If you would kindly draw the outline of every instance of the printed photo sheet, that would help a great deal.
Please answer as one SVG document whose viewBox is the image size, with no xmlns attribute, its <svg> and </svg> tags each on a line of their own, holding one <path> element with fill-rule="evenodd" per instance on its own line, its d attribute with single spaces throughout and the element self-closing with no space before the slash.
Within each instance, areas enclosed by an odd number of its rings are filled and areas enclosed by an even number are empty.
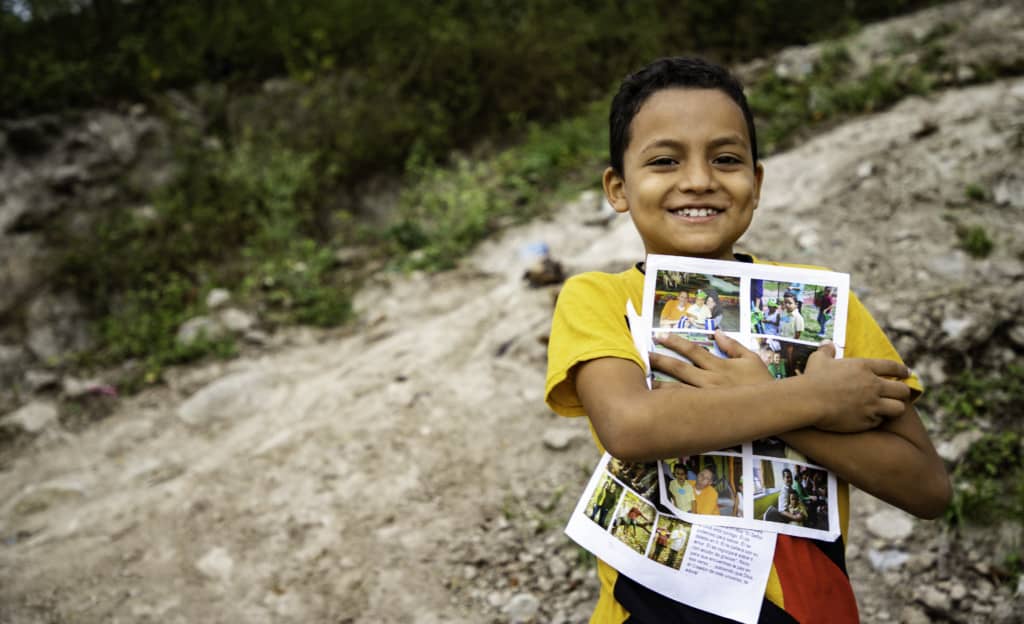
<svg viewBox="0 0 1024 624">
<path fill-rule="evenodd" d="M 606 453 L 595 470 L 566 527 L 566 534 L 580 545 L 617 570 L 648 588 L 685 604 L 744 623 L 754 623 L 758 619 L 774 553 L 776 537 L 773 533 L 690 523 L 667 512 L 659 498 L 658 462 L 623 463 Z"/>
<path fill-rule="evenodd" d="M 713 331 L 722 330 L 758 354 L 776 380 L 803 374 L 809 357 L 827 341 L 835 345 L 837 358 L 842 356 L 849 296 L 849 275 L 809 269 L 652 255 L 647 258 L 641 317 L 630 322 L 635 344 L 642 354 L 652 351 L 685 360 L 672 350 L 654 343 L 654 334 L 676 334 L 699 345 L 718 357 L 725 357 L 715 343 Z M 836 477 L 773 436 L 698 456 L 668 458 L 658 463 L 660 502 L 673 513 L 687 522 L 754 529 L 803 537 L 832 540 L 840 534 Z M 676 381 L 657 372 L 651 377 L 663 382 Z"/>
</svg>

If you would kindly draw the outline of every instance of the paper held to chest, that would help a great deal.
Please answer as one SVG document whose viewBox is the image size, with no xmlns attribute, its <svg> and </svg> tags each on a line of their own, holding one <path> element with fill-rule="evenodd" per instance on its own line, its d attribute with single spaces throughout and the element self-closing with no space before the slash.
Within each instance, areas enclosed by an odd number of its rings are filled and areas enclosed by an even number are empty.
<svg viewBox="0 0 1024 624">
<path fill-rule="evenodd" d="M 836 477 L 773 437 L 697 456 L 642 463 L 625 463 L 604 454 L 567 525 L 567 535 L 618 571 L 652 590 L 689 605 L 742 622 L 756 622 L 774 555 L 776 533 L 830 540 L 840 536 Z M 649 351 L 679 357 L 653 342 L 654 332 L 676 333 L 723 358 L 713 341 L 714 329 L 721 329 L 758 354 L 778 379 L 802 374 L 808 357 L 827 340 L 833 342 L 842 357 L 849 297 L 849 276 L 834 272 L 666 256 L 648 256 L 641 315 L 627 302 L 627 317 L 635 345 L 650 372 Z"/>
</svg>

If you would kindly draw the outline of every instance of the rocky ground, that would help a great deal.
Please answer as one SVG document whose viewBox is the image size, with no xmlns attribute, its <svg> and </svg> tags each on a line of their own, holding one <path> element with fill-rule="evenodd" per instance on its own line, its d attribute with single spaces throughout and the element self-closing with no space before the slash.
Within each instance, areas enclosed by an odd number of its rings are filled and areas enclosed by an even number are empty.
<svg viewBox="0 0 1024 624">
<path fill-rule="evenodd" d="M 275 348 L 253 349 L 235 360 L 173 370 L 164 386 L 115 401 L 100 391 L 84 394 L 80 406 L 113 413 L 87 427 L 72 426 L 54 397 L 40 396 L 4 420 L 24 433 L 0 453 L 0 622 L 584 622 L 597 594 L 591 558 L 562 536 L 562 528 L 598 457 L 584 421 L 555 418 L 543 405 L 546 336 L 556 287 L 530 288 L 522 279 L 524 246 L 543 240 L 570 273 L 591 269 L 618 270 L 641 258 L 642 248 L 627 218 L 605 216 L 598 194 L 589 191 L 551 215 L 486 242 L 456 270 L 438 275 L 377 275 L 358 298 L 359 323 L 334 333 L 291 329 L 274 338 Z M 888 112 L 848 122 L 768 161 L 763 201 L 742 248 L 768 258 L 817 264 L 852 273 L 852 285 L 925 381 L 934 386 L 967 365 L 996 371 L 1024 353 L 1024 176 L 1024 79 L 1009 79 L 905 100 Z M 1024 588 L 997 568 L 1007 554 L 1023 549 L 1020 518 L 987 528 L 952 533 L 943 522 L 921 522 L 855 491 L 849 564 L 865 622 L 1024 622 Z M 962 231 L 982 228 L 993 242 L 992 254 L 980 259 L 961 250 Z M 942 434 L 936 441 L 951 463 L 963 454 L 967 440 Z M 1020 18 L 1001 20 L 1011 39 L 1022 41 Z M 924 415 L 933 431 L 946 431 L 942 412 Z"/>
</svg>

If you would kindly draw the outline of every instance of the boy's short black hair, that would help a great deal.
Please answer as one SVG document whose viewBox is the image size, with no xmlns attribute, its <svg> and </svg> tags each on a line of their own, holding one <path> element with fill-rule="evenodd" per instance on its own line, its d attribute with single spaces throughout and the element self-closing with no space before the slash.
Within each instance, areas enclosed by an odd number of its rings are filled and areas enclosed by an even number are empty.
<svg viewBox="0 0 1024 624">
<path fill-rule="evenodd" d="M 632 120 L 646 100 L 655 92 L 669 88 L 716 89 L 729 96 L 740 108 L 746 121 L 754 166 L 759 162 L 754 121 L 741 84 L 727 69 L 699 58 L 689 57 L 669 57 L 659 59 L 625 78 L 612 102 L 609 118 L 609 139 L 610 165 L 617 174 L 623 175 L 623 156 L 630 140 L 630 127 Z"/>
</svg>

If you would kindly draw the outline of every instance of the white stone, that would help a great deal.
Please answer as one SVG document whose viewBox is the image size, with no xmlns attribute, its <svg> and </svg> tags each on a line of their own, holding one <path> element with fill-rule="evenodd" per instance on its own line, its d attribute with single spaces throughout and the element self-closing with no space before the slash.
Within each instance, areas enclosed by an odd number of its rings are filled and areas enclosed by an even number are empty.
<svg viewBox="0 0 1024 624">
<path fill-rule="evenodd" d="M 208 294 L 206 300 L 206 305 L 208 309 L 215 309 L 220 307 L 230 301 L 231 295 L 228 290 L 221 288 L 213 288 Z"/>
<path fill-rule="evenodd" d="M 952 606 L 952 599 L 945 593 L 932 586 L 927 586 L 919 589 L 915 592 L 916 599 L 930 609 L 944 613 L 947 613 Z"/>
<path fill-rule="evenodd" d="M 941 325 L 942 331 L 952 339 L 956 340 L 962 337 L 970 327 L 972 323 L 971 319 L 955 318 L 947 318 L 943 320 Z"/>
<path fill-rule="evenodd" d="M 267 396 L 263 393 L 253 391 L 258 390 L 265 391 L 270 386 L 271 375 L 260 372 L 248 371 L 225 377 L 215 381 L 196 392 L 179 406 L 177 414 L 180 419 L 189 425 L 199 425 L 208 421 L 240 415 L 247 415 L 259 408 L 260 402 L 266 402 Z"/>
<path fill-rule="evenodd" d="M 901 542 L 907 538 L 913 533 L 914 525 L 912 517 L 896 508 L 882 510 L 873 514 L 867 519 L 866 524 L 868 531 L 877 537 L 890 542 Z"/>
<path fill-rule="evenodd" d="M 576 431 L 569 430 L 562 428 L 552 428 L 544 432 L 542 439 L 544 446 L 551 450 L 561 451 L 567 449 L 578 436 Z"/>
<path fill-rule="evenodd" d="M 246 312 L 236 308 L 226 308 L 219 313 L 218 317 L 221 323 L 230 331 L 240 333 L 245 332 L 252 328 L 255 324 L 255 318 Z"/>
<path fill-rule="evenodd" d="M 900 550 L 889 549 L 881 550 L 869 549 L 867 554 L 870 563 L 873 569 L 880 572 L 892 571 L 900 569 L 910 558 L 909 554 Z"/>
<path fill-rule="evenodd" d="M 15 427 L 29 433 L 37 433 L 49 427 L 58 421 L 58 412 L 56 407 L 52 402 L 34 401 L 24 406 L 0 419 L 0 425 Z"/>
<path fill-rule="evenodd" d="M 914 606 L 905 606 L 900 613 L 900 621 L 904 624 L 930 624 L 932 621 L 924 611 L 918 607 Z"/>
<path fill-rule="evenodd" d="M 972 444 L 973 444 L 985 436 L 981 431 L 975 429 L 961 432 L 957 434 L 950 440 L 940 442 L 936 449 L 937 453 L 948 463 L 955 463 L 962 459 Z"/>
<path fill-rule="evenodd" d="M 874 173 L 875 167 L 873 163 L 869 161 L 865 161 L 859 165 L 856 171 L 856 175 L 860 178 L 868 178 Z"/>
<path fill-rule="evenodd" d="M 227 583 L 231 580 L 234 564 L 233 560 L 227 550 L 221 547 L 215 547 L 209 551 L 200 559 L 196 562 L 196 569 L 205 576 Z"/>
<path fill-rule="evenodd" d="M 523 623 L 532 621 L 540 608 L 540 602 L 538 598 L 531 593 L 525 592 L 514 595 L 503 608 L 502 612 L 508 616 L 509 622 L 522 624 Z"/>
<path fill-rule="evenodd" d="M 193 343 L 201 338 L 214 339 L 221 337 L 224 333 L 225 329 L 221 324 L 210 318 L 205 316 L 199 316 L 188 320 L 180 326 L 176 335 L 176 339 L 179 344 L 188 345 Z"/>
</svg>

